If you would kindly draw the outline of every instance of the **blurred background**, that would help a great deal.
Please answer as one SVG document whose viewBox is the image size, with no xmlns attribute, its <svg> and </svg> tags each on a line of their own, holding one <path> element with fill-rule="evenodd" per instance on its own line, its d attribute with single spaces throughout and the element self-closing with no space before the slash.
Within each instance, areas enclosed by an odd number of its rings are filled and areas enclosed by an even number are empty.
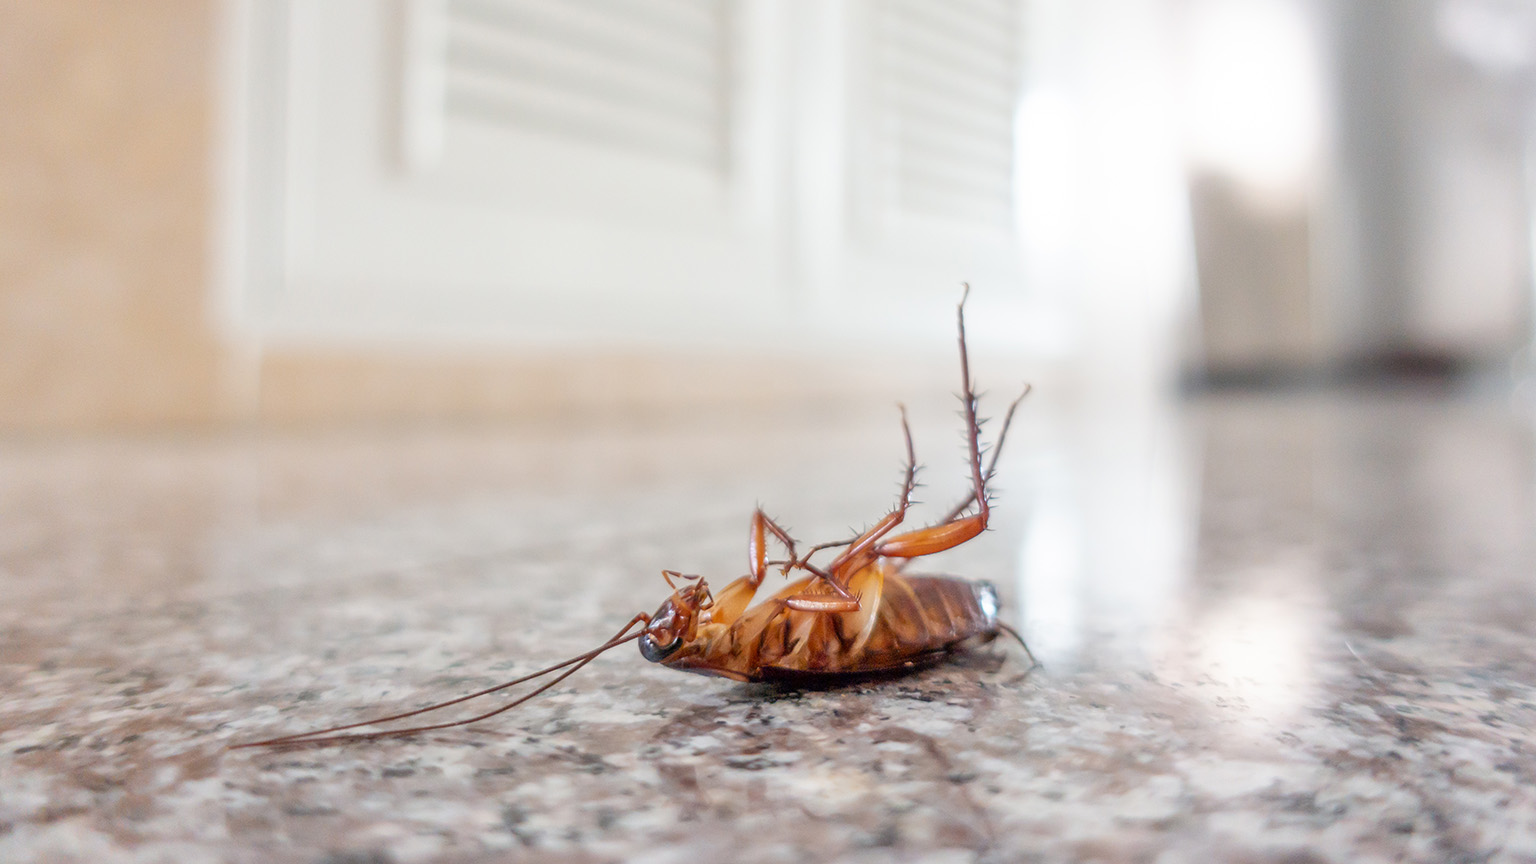
<svg viewBox="0 0 1536 864">
<path fill-rule="evenodd" d="M 1408 378 L 1503 388 L 1528 387 L 1532 334 L 1532 163 L 1536 6 L 1524 0 L 1248 0 L 843 0 L 811 4 L 750 0 L 350 0 L 318 4 L 265 0 L 9 1 L 0 14 L 0 427 L 31 432 L 404 418 L 482 418 L 815 404 L 953 389 L 951 311 L 963 280 L 972 284 L 974 350 L 1048 388 L 1129 400 L 1201 387 L 1291 386 Z"/>
<path fill-rule="evenodd" d="M 0 777 L 0 860 L 247 860 L 370 861 L 460 856 L 538 837 L 662 857 L 681 833 L 721 843 L 798 840 L 795 860 L 878 860 L 891 841 L 966 843 L 981 830 L 1015 844 L 944 860 L 1533 860 L 1531 710 L 1536 698 L 1536 374 L 1532 244 L 1536 193 L 1536 0 L 0 0 Z M 921 568 L 991 581 L 1044 668 L 1038 686 L 971 667 L 908 685 L 828 696 L 856 707 L 826 729 L 904 731 L 822 751 L 762 751 L 821 703 L 734 696 L 718 728 L 698 682 L 655 684 L 627 660 L 500 726 L 507 746 L 404 757 L 393 774 L 370 747 L 354 766 L 217 762 L 223 743 L 327 724 L 330 711 L 465 689 L 476 675 L 577 652 L 662 596 L 661 566 L 723 581 L 740 572 L 751 506 L 760 503 L 806 544 L 849 536 L 892 506 L 903 456 L 895 402 L 906 401 L 924 487 L 908 524 L 926 524 L 973 491 L 956 419 L 955 307 L 962 286 L 984 416 L 1033 383 L 1000 463 L 990 533 Z M 857 810 L 862 823 L 846 851 L 817 846 L 822 828 Z M 781 830 L 780 807 L 814 816 L 808 833 Z M 650 753 L 685 753 L 678 774 L 653 772 Z M 964 803 L 958 822 L 923 815 Z"/>
</svg>

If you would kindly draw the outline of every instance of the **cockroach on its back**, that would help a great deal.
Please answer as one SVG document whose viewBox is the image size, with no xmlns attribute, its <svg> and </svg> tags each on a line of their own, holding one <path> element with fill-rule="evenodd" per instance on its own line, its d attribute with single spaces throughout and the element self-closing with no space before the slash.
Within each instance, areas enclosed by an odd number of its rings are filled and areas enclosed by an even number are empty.
<svg viewBox="0 0 1536 864">
<path fill-rule="evenodd" d="M 915 486 L 915 454 L 904 410 L 901 417 L 907 452 L 905 479 L 896 507 L 855 538 L 817 545 L 800 554 L 793 538 L 759 508 L 752 516 L 748 538 L 749 572 L 715 593 L 703 578 L 662 571 L 673 592 L 654 614 L 639 613 L 603 645 L 545 669 L 462 697 L 386 717 L 236 745 L 242 747 L 335 743 L 402 735 L 466 725 L 500 714 L 555 686 L 607 650 L 635 639 L 645 659 L 676 669 L 744 681 L 813 681 L 904 672 L 936 663 L 968 643 L 989 641 L 1006 632 L 1028 650 L 1018 633 L 998 620 L 997 593 L 991 584 L 944 576 L 905 575 L 906 562 L 961 545 L 986 530 L 990 514 L 987 486 L 1014 414 L 1028 388 L 1008 408 L 988 465 L 983 470 L 976 396 L 968 368 L 963 295 L 957 311 L 962 391 L 972 489 L 942 520 L 928 527 L 892 535 L 905 518 Z M 335 733 L 401 720 L 472 700 L 555 673 L 559 674 L 506 705 L 464 719 L 374 732 Z M 752 603 L 769 570 L 776 567 L 785 575 L 804 574 L 768 599 Z M 786 549 L 787 558 L 770 561 L 766 550 L 770 536 Z M 826 565 L 812 564 L 811 557 L 830 548 L 842 550 Z"/>
</svg>

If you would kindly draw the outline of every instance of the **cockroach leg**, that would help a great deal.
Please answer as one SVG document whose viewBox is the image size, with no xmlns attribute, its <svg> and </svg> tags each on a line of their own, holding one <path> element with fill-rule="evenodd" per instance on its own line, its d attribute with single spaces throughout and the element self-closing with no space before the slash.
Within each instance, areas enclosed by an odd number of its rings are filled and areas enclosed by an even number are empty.
<svg viewBox="0 0 1536 864">
<path fill-rule="evenodd" d="M 997 438 L 994 443 L 989 463 L 983 475 L 984 483 L 989 482 L 995 474 L 1002 448 L 1016 411 L 1019 406 L 1033 389 L 1027 384 L 1023 391 L 1010 405 L 1006 413 Z M 941 522 L 952 522 L 963 514 L 976 500 L 976 493 L 974 488 L 963 500 L 948 512 Z"/>
<path fill-rule="evenodd" d="M 749 525 L 748 551 L 749 573 L 725 586 L 716 596 L 711 609 L 701 620 L 713 624 L 729 625 L 735 622 L 750 604 L 766 576 L 770 563 L 767 559 L 767 539 L 770 534 L 786 547 L 793 562 L 796 556 L 796 544 L 791 536 L 759 507 L 755 511 Z"/>
<path fill-rule="evenodd" d="M 672 590 L 675 592 L 679 589 L 673 579 L 679 579 L 690 582 L 700 580 L 700 575 L 684 574 L 678 571 L 667 569 L 663 569 L 661 573 L 664 579 Z"/>
<path fill-rule="evenodd" d="M 980 443 L 980 422 L 977 417 L 978 399 L 970 372 L 964 317 L 964 305 L 969 289 L 968 285 L 957 308 L 957 318 L 966 438 L 973 488 L 964 500 L 935 525 L 886 538 L 904 519 L 915 484 L 915 456 L 909 425 L 903 407 L 902 422 L 907 448 L 907 470 L 900 501 L 895 509 L 863 534 L 851 540 L 815 546 L 795 564 L 808 567 L 807 559 L 820 549 L 847 545 L 846 549 L 827 567 L 830 577 L 823 579 L 836 596 L 801 594 L 786 599 L 786 605 L 799 611 L 844 612 L 858 610 L 858 601 L 846 591 L 847 578 L 880 558 L 910 559 L 944 551 L 966 542 L 984 531 L 989 521 L 990 509 L 986 486 L 994 473 L 1004 440 L 1018 406 L 1028 392 L 1028 388 L 1010 405 L 987 465 L 983 470 Z M 961 516 L 974 503 L 978 512 L 969 516 Z"/>
<path fill-rule="evenodd" d="M 984 471 L 981 463 L 980 424 L 977 418 L 977 397 L 970 373 L 964 319 L 964 296 L 957 310 L 962 383 L 962 399 L 966 423 L 967 443 L 973 487 L 969 496 L 942 521 L 932 526 L 896 536 L 875 545 L 869 552 L 874 557 L 911 558 L 929 555 L 955 547 L 977 536 L 987 527 L 990 509 L 986 488 L 1011 419 L 1022 395 L 1010 407 L 988 468 Z M 978 511 L 972 516 L 959 516 L 974 502 Z"/>
<path fill-rule="evenodd" d="M 797 561 L 796 543 L 791 536 L 759 507 L 754 512 L 749 531 L 749 571 L 755 587 L 760 586 L 771 563 L 781 564 L 785 562 L 768 562 L 766 558 L 766 532 L 770 532 L 788 551 L 788 563 L 792 564 Z M 786 565 L 785 570 L 786 575 L 790 568 Z"/>
<path fill-rule="evenodd" d="M 785 606 L 796 611 L 823 613 L 842 613 L 855 612 L 861 609 L 860 600 L 833 583 L 830 583 L 835 591 L 841 591 L 843 596 L 801 594 L 787 598 L 783 601 Z"/>
<path fill-rule="evenodd" d="M 859 600 L 846 589 L 847 578 L 872 561 L 875 557 L 871 550 L 878 541 L 901 523 L 910 506 L 916 475 L 915 450 L 905 407 L 900 405 L 902 426 L 907 454 L 906 467 L 902 488 L 897 507 L 856 538 L 832 545 L 848 545 L 847 549 L 822 571 L 802 558 L 795 565 L 813 573 L 832 591 L 832 595 L 803 593 L 786 598 L 784 602 L 790 609 L 812 612 L 851 612 L 860 610 Z"/>
<path fill-rule="evenodd" d="M 852 612 L 860 610 L 860 600 L 829 574 L 807 564 L 801 564 L 820 578 L 821 584 L 826 584 L 833 593 L 832 595 L 803 593 L 784 598 L 784 604 L 791 609 L 810 612 Z"/>
<path fill-rule="evenodd" d="M 882 538 L 902 522 L 911 503 L 911 497 L 915 487 L 916 466 L 914 445 L 904 405 L 899 407 L 907 454 L 906 467 L 901 494 L 896 507 L 859 536 L 847 542 L 848 548 L 837 556 L 826 569 L 833 576 L 829 581 L 838 587 L 848 574 L 855 572 L 874 559 L 869 550 Z"/>
<path fill-rule="evenodd" d="M 812 547 L 807 552 L 801 562 L 791 562 L 797 565 L 802 563 L 817 553 L 827 549 L 847 546 L 855 542 L 859 538 L 849 538 L 844 540 L 825 542 Z"/>
</svg>

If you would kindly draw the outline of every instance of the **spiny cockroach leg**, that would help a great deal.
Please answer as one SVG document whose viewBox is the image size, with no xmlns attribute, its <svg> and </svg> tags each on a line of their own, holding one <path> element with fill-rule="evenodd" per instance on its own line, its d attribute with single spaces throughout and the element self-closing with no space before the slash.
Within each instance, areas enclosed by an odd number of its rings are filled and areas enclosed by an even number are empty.
<svg viewBox="0 0 1536 864">
<path fill-rule="evenodd" d="M 847 590 L 847 579 L 873 559 L 869 550 L 882 538 L 902 522 L 911 504 L 911 497 L 915 487 L 916 462 L 914 445 L 905 407 L 900 405 L 902 426 L 907 454 L 906 469 L 898 506 L 861 535 L 850 542 L 849 547 L 828 566 L 825 573 L 817 571 L 802 559 L 799 565 L 816 573 L 835 595 L 801 594 L 786 598 L 785 602 L 790 608 L 802 611 L 827 612 L 850 612 L 859 610 L 859 600 Z"/>
<path fill-rule="evenodd" d="M 977 417 L 977 397 L 970 373 L 965 329 L 963 296 L 957 310 L 963 405 L 967 438 L 966 442 L 973 487 L 968 500 L 944 520 L 931 526 L 892 537 L 872 546 L 867 553 L 868 559 L 853 563 L 865 564 L 877 557 L 910 558 L 928 555 L 955 547 L 973 538 L 986 529 L 990 514 L 985 484 L 991 473 L 982 469 L 980 439 L 980 424 Z M 977 513 L 963 518 L 959 516 L 973 500 L 977 505 Z"/>
<path fill-rule="evenodd" d="M 760 586 L 770 564 L 766 557 L 766 534 L 771 533 L 787 550 L 790 562 L 797 561 L 796 541 L 758 506 L 753 515 L 749 532 L 749 562 L 751 579 L 754 587 Z M 785 567 L 786 576 L 789 568 Z"/>
<path fill-rule="evenodd" d="M 991 458 L 983 474 L 984 486 L 994 476 L 1003 445 L 1017 409 L 1032 388 L 1026 385 L 1023 391 L 1010 405 L 1006 413 L 997 438 L 992 447 Z M 961 502 L 949 511 L 941 522 L 950 522 L 955 520 L 977 500 L 974 488 Z"/>
</svg>

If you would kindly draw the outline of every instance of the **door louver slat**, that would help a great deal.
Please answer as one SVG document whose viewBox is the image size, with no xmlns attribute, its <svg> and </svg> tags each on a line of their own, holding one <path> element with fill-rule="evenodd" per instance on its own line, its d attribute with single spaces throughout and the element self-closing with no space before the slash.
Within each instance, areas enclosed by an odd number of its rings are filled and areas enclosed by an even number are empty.
<svg viewBox="0 0 1536 864">
<path fill-rule="evenodd" d="M 446 122 L 466 121 L 567 138 L 606 148 L 650 155 L 718 172 L 724 168 L 726 124 L 726 8 L 720 0 L 681 3 L 670 0 L 583 0 L 579 3 L 550 0 L 450 0 L 446 5 L 443 108 Z"/>
<path fill-rule="evenodd" d="M 874 4 L 875 74 L 878 104 L 873 132 L 890 175 L 885 186 L 891 190 L 891 203 L 899 212 L 1006 229 L 1011 225 L 1014 156 L 1013 127 L 1021 80 L 1021 61 L 1018 36 L 1022 11 L 1018 0 L 965 0 L 943 4 L 895 0 Z"/>
</svg>

